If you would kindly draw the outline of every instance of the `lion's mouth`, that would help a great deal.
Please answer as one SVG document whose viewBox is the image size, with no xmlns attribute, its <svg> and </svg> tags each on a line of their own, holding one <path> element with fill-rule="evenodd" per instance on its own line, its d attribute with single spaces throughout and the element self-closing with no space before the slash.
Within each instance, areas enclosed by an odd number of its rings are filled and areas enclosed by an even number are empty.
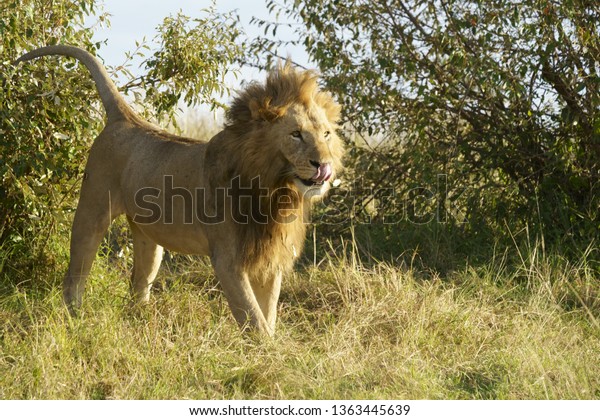
<svg viewBox="0 0 600 420">
<path fill-rule="evenodd" d="M 318 181 L 311 179 L 304 179 L 299 176 L 296 176 L 297 179 L 304 185 L 308 187 L 318 186 L 322 186 L 324 182 L 325 181 Z"/>
<path fill-rule="evenodd" d="M 309 179 L 302 178 L 298 175 L 296 176 L 300 181 L 304 185 L 308 187 L 321 186 L 331 178 L 333 174 L 332 166 L 328 163 L 321 163 L 311 160 L 310 163 L 314 166 L 316 170 L 313 176 Z"/>
</svg>

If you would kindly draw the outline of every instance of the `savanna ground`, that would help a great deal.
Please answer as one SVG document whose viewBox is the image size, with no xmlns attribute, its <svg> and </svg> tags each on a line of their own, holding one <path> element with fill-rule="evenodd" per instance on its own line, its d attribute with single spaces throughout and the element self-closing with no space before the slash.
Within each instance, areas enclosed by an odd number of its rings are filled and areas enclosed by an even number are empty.
<svg viewBox="0 0 600 420">
<path fill-rule="evenodd" d="M 305 260 L 284 282 L 275 339 L 259 339 L 240 334 L 206 260 L 173 255 L 162 265 L 149 306 L 137 310 L 128 306 L 129 252 L 111 253 L 109 240 L 101 250 L 89 281 L 81 317 L 70 318 L 62 303 L 60 284 L 67 261 L 67 240 L 59 236 L 47 243 L 47 255 L 59 256 L 56 273 L 38 268 L 20 282 L 4 277 L 0 284 L 0 399 L 401 399 L 595 399 L 600 397 L 600 307 L 598 282 L 584 252 L 577 262 L 544 255 L 540 246 L 518 247 L 496 255 L 486 264 L 470 265 L 441 275 L 406 265 L 362 263 L 353 250 L 331 251 L 315 265 Z M 518 264 L 508 263 L 510 253 L 518 256 Z M 3 264 L 16 264 L 6 258 Z"/>
</svg>

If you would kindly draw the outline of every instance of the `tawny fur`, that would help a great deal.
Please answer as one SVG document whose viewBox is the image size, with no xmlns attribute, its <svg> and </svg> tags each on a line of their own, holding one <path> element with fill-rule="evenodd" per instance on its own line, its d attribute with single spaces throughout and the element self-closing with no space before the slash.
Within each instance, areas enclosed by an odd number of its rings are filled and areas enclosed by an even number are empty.
<svg viewBox="0 0 600 420">
<path fill-rule="evenodd" d="M 340 108 L 329 94 L 320 90 L 314 73 L 297 71 L 287 64 L 269 73 L 265 84 L 251 83 L 233 101 L 224 130 L 207 142 L 198 141 L 174 136 L 143 120 L 125 103 L 100 62 L 84 50 L 69 46 L 42 47 L 24 55 L 17 62 L 54 54 L 70 56 L 79 60 L 90 70 L 107 113 L 107 125 L 91 147 L 72 231 L 70 265 L 64 281 L 63 294 L 66 303 L 73 312 L 80 306 L 86 280 L 99 245 L 112 220 L 123 213 L 127 216 L 133 232 L 134 260 L 131 288 L 134 300 L 141 303 L 148 300 L 151 285 L 159 268 L 163 247 L 181 253 L 209 255 L 234 317 L 241 326 L 272 335 L 276 322 L 277 303 L 283 275 L 290 270 L 302 248 L 310 204 L 328 191 L 329 182 L 306 185 L 315 174 L 315 165 L 326 164 L 336 173 L 341 169 L 342 145 L 336 134 Z M 230 187 L 235 182 L 244 188 L 242 195 Z M 249 223 L 240 223 L 239 215 L 249 216 Z M 219 223 L 214 223 L 213 215 L 223 216 Z M 150 216 L 161 214 L 157 221 Z M 149 206 L 155 211 L 148 214 Z"/>
</svg>

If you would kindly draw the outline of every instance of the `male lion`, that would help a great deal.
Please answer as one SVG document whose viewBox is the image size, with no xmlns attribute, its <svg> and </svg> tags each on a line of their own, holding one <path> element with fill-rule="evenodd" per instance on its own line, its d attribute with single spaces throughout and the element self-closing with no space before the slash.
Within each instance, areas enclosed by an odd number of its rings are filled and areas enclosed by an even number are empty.
<svg viewBox="0 0 600 420">
<path fill-rule="evenodd" d="M 107 124 L 92 145 L 83 180 L 79 201 L 72 228 L 69 266 L 63 285 L 64 300 L 71 311 L 75 311 L 81 304 L 85 283 L 100 243 L 112 220 L 122 214 L 126 215 L 132 230 L 134 255 L 131 289 L 134 302 L 146 302 L 160 264 L 164 247 L 177 252 L 209 256 L 233 315 L 242 328 L 250 328 L 269 335 L 273 335 L 282 275 L 291 269 L 305 238 L 305 218 L 312 200 L 322 196 L 329 188 L 329 183 L 341 167 L 342 145 L 336 133 L 340 109 L 329 94 L 319 90 L 314 72 L 297 72 L 288 63 L 269 73 L 264 84 L 250 83 L 234 100 L 228 112 L 224 130 L 205 143 L 172 135 L 143 120 L 128 106 L 98 60 L 87 52 L 77 47 L 56 45 L 37 49 L 22 56 L 17 62 L 54 54 L 76 58 L 88 68 L 94 80 L 107 115 Z"/>
</svg>

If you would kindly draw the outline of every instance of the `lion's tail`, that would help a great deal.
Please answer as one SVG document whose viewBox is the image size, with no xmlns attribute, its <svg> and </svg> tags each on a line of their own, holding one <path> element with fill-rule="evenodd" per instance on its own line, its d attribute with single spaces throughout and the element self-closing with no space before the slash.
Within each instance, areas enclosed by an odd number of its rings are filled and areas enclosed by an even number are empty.
<svg viewBox="0 0 600 420">
<path fill-rule="evenodd" d="M 90 72 L 95 83 L 108 118 L 109 122 L 135 118 L 135 114 L 120 94 L 100 61 L 88 52 L 78 47 L 63 45 L 54 45 L 39 48 L 25 54 L 16 60 L 15 64 L 36 58 L 49 55 L 59 55 L 68 56 L 76 59 L 85 65 Z"/>
</svg>

